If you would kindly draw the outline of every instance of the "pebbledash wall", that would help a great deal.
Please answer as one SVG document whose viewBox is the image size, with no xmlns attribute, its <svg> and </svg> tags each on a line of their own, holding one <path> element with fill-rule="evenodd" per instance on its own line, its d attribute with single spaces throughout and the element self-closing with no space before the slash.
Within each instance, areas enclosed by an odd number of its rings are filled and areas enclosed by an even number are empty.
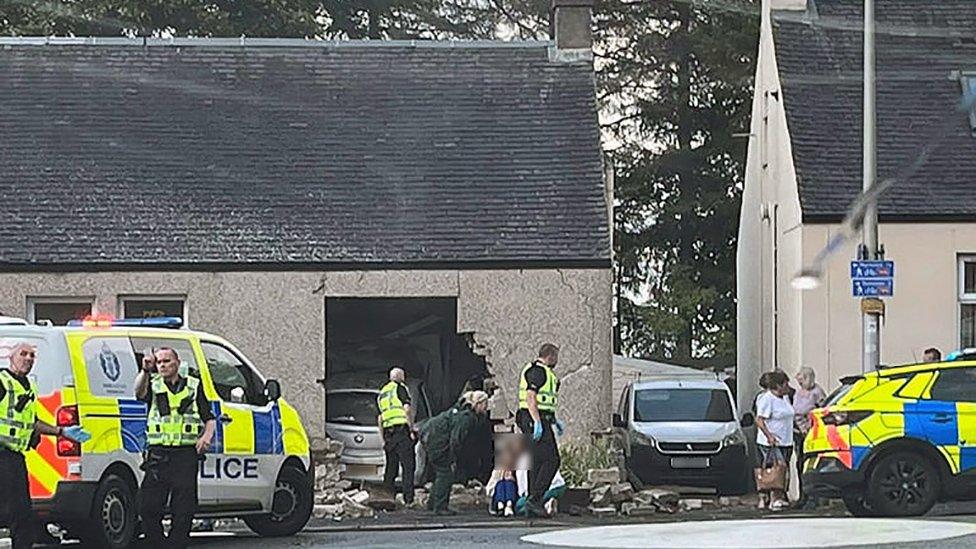
<svg viewBox="0 0 976 549">
<path fill-rule="evenodd" d="M 501 388 L 494 405 L 516 408 L 517 376 L 523 364 L 534 357 L 541 342 L 552 341 L 562 348 L 557 371 L 561 378 L 560 403 L 569 436 L 581 436 L 608 423 L 611 406 L 611 273 L 609 269 L 517 269 L 509 270 L 414 270 L 311 272 L 252 271 L 242 272 L 130 272 L 0 273 L 0 309 L 7 314 L 25 315 L 29 296 L 95 296 L 95 312 L 115 313 L 120 295 L 186 295 L 187 315 L 193 329 L 215 333 L 234 343 L 266 376 L 281 379 L 284 397 L 299 409 L 311 437 L 324 437 L 325 398 L 323 388 L 315 381 L 325 375 L 326 297 L 456 297 L 458 301 L 458 333 L 473 333 L 477 352 L 484 354 Z"/>
</svg>

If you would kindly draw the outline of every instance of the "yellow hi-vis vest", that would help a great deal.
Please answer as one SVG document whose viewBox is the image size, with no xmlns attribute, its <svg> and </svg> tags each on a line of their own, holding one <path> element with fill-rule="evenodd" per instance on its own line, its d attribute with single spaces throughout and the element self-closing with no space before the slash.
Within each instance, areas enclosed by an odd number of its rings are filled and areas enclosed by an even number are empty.
<svg viewBox="0 0 976 549">
<path fill-rule="evenodd" d="M 524 375 L 532 366 L 537 365 L 543 368 L 546 373 L 546 382 L 536 393 L 537 406 L 540 411 L 555 414 L 557 409 L 557 395 L 559 387 L 559 379 L 550 367 L 540 362 L 532 362 L 524 366 L 520 374 L 518 396 L 520 409 L 528 409 L 528 402 L 527 398 L 528 390 L 528 385 Z"/>
<path fill-rule="evenodd" d="M 29 382 L 30 388 L 25 388 L 9 371 L 3 370 L 0 374 L 0 381 L 7 392 L 0 404 L 0 444 L 13 452 L 25 453 L 29 448 L 36 420 L 36 387 L 32 381 Z"/>
<path fill-rule="evenodd" d="M 151 383 L 152 399 L 147 420 L 147 441 L 149 445 L 160 446 L 191 446 L 195 444 L 202 431 L 203 424 L 197 406 L 197 393 L 200 381 L 192 377 L 187 378 L 184 386 L 178 393 L 173 393 L 168 389 L 162 376 L 155 375 Z"/>
<path fill-rule="evenodd" d="M 381 424 L 383 429 L 388 428 L 398 425 L 407 425 L 408 421 L 406 409 L 398 396 L 397 391 L 399 385 L 396 381 L 391 381 L 381 388 L 377 400 L 381 418 Z"/>
</svg>

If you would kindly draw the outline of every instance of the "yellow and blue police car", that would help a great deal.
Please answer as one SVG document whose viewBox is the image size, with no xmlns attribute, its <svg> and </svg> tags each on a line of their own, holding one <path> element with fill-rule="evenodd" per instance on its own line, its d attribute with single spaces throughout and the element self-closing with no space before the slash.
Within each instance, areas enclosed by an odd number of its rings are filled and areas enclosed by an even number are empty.
<svg viewBox="0 0 976 549">
<path fill-rule="evenodd" d="M 37 347 L 38 357 L 31 374 L 37 387 L 38 418 L 59 426 L 81 425 L 93 438 L 80 444 L 66 438 L 41 437 L 38 445 L 26 455 L 33 507 L 42 520 L 59 524 L 91 546 L 118 548 L 129 546 L 138 536 L 136 494 L 142 475 L 140 467 L 146 443 L 146 405 L 134 398 L 134 383 L 144 354 L 158 347 L 171 347 L 179 354 L 184 375 L 198 377 L 218 419 L 213 445 L 199 467 L 199 517 L 241 517 L 254 532 L 267 536 L 288 536 L 304 528 L 313 507 L 313 470 L 308 439 L 297 411 L 280 398 L 280 385 L 274 379 L 265 379 L 244 355 L 224 339 L 207 333 L 182 329 L 179 317 L 129 320 L 88 319 L 65 327 L 35 326 L 18 323 L 0 324 L 0 368 L 6 367 L 7 350 L 24 341 Z"/>
<path fill-rule="evenodd" d="M 841 386 L 827 400 L 824 406 L 811 413 L 812 427 L 804 442 L 804 487 L 809 493 L 842 498 L 849 511 L 856 516 L 912 516 L 924 514 L 938 501 L 976 498 L 976 361 L 962 360 L 894 367 L 844 379 Z"/>
</svg>

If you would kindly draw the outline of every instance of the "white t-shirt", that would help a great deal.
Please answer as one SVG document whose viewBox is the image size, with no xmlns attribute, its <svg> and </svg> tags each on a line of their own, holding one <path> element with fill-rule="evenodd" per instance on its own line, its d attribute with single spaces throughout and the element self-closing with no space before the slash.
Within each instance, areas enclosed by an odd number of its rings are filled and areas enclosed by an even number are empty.
<svg viewBox="0 0 976 549">
<path fill-rule="evenodd" d="M 771 392 L 767 391 L 759 396 L 756 403 L 757 411 L 757 416 L 763 418 L 766 422 L 767 429 L 777 438 L 779 446 L 793 446 L 793 424 L 795 412 L 788 396 L 778 397 Z M 765 434 L 761 429 L 757 429 L 757 443 L 766 446 L 771 446 Z"/>
</svg>

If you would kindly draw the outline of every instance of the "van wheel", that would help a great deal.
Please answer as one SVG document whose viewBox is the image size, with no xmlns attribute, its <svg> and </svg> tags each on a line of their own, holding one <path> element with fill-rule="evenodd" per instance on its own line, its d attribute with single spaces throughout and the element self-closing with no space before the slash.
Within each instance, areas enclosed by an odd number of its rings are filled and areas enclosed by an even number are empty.
<svg viewBox="0 0 976 549">
<path fill-rule="evenodd" d="M 103 547 L 111 549 L 120 549 L 128 547 L 134 542 L 137 534 L 137 514 L 133 488 L 123 478 L 110 473 L 100 483 L 92 504 L 91 521 L 79 533 L 84 545 L 92 547 Z"/>
<path fill-rule="evenodd" d="M 924 457 L 914 452 L 896 452 L 881 458 L 870 470 L 866 498 L 869 507 L 882 516 L 917 516 L 925 514 L 933 507 L 940 493 L 940 482 L 937 469 Z"/>
<path fill-rule="evenodd" d="M 301 530 L 307 523 L 311 515 L 313 504 L 313 488 L 306 473 L 294 467 L 283 468 L 277 481 L 272 504 L 272 511 L 268 514 L 242 517 L 244 521 L 251 530 L 263 537 L 281 537 L 293 535 Z"/>
</svg>

